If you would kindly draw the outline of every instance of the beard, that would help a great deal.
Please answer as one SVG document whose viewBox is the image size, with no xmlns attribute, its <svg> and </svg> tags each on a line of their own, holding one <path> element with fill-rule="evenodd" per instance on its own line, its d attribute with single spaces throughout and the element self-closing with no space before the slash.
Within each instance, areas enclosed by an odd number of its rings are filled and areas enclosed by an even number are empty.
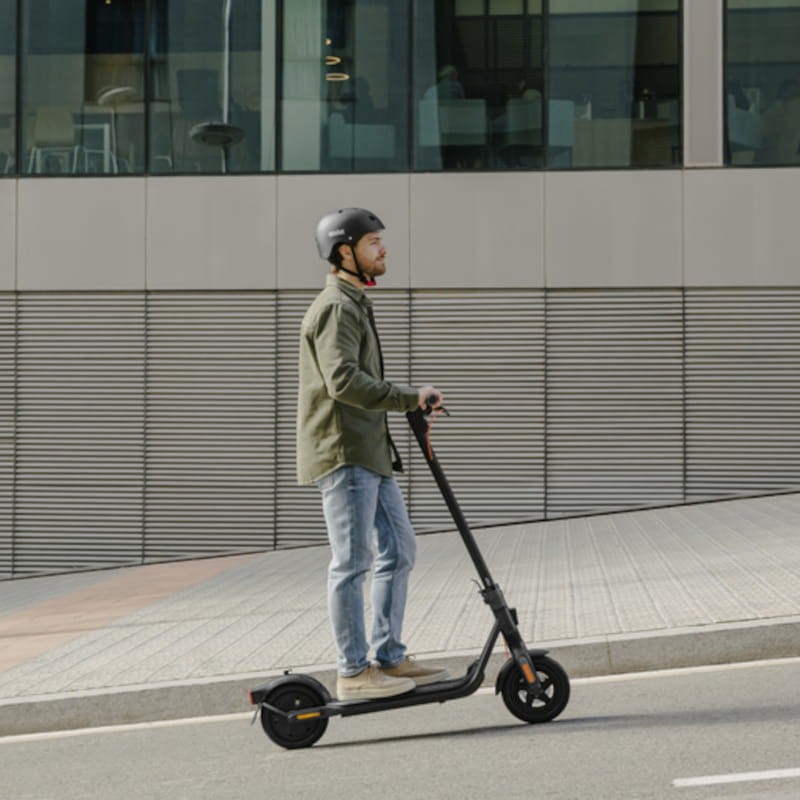
<svg viewBox="0 0 800 800">
<path fill-rule="evenodd" d="M 372 277 L 374 278 L 379 277 L 385 274 L 387 269 L 385 261 L 375 261 L 368 265 L 362 265 L 362 270 L 368 277 Z"/>
</svg>

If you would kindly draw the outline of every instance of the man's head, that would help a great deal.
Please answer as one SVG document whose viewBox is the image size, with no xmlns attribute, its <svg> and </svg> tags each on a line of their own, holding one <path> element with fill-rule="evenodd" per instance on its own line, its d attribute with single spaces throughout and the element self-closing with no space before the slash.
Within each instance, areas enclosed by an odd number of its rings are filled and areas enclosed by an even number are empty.
<svg viewBox="0 0 800 800">
<path fill-rule="evenodd" d="M 370 211 L 359 208 L 345 208 L 327 213 L 318 223 L 316 233 L 316 242 L 320 256 L 331 263 L 336 271 L 341 270 L 358 278 L 362 284 L 370 286 L 375 284 L 375 278 L 386 273 L 386 250 L 380 233 L 385 227 L 379 218 Z"/>
</svg>

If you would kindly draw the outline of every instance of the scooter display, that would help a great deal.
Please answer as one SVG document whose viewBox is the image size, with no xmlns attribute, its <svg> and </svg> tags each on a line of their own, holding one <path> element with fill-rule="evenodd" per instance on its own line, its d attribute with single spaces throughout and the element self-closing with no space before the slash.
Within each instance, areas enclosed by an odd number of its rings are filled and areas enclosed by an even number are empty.
<svg viewBox="0 0 800 800">
<path fill-rule="evenodd" d="M 542 649 L 527 649 L 518 628 L 516 611 L 508 606 L 500 587 L 495 583 L 434 451 L 430 441 L 431 427 L 430 416 L 435 398 L 431 398 L 428 408 L 407 413 L 408 420 L 478 574 L 480 582 L 480 594 L 494 616 L 494 622 L 482 651 L 462 677 L 422 686 L 404 694 L 380 699 L 341 701 L 332 698 L 326 687 L 312 676 L 288 672 L 250 691 L 250 703 L 256 706 L 265 734 L 279 746 L 289 749 L 310 747 L 326 732 L 329 718 L 336 716 L 346 717 L 430 703 L 441 703 L 471 695 L 482 685 L 487 665 L 499 636 L 503 636 L 510 656 L 497 674 L 494 693 L 500 694 L 510 714 L 527 723 L 544 723 L 555 719 L 566 707 L 570 694 L 570 684 L 566 671 Z"/>
</svg>

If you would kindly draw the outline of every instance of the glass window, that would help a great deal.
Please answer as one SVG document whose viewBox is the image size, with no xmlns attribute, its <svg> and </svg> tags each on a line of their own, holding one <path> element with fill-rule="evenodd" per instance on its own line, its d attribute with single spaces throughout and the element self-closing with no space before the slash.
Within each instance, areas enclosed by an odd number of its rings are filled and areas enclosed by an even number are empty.
<svg viewBox="0 0 800 800">
<path fill-rule="evenodd" d="M 414 167 L 420 170 L 449 170 L 537 168 L 543 166 L 543 32 L 541 0 L 451 0 L 444 2 L 417 0 L 414 9 L 414 66 L 412 100 L 414 120 Z"/>
<path fill-rule="evenodd" d="M 206 173 L 270 171 L 274 169 L 274 36 L 275 0 L 207 0 L 199 13 L 196 0 L 152 0 L 150 31 L 151 62 L 150 75 L 150 171 L 154 173 Z"/>
<path fill-rule="evenodd" d="M 681 160 L 680 114 L 680 54 L 681 50 L 679 0 L 549 0 L 548 165 L 553 168 L 586 167 L 651 167 L 678 164 Z"/>
<path fill-rule="evenodd" d="M 108 174 L 144 171 L 144 0 L 109 2 L 105 0 L 29 0 L 22 4 L 21 76 L 22 82 L 20 172 L 27 174 Z"/>
<path fill-rule="evenodd" d="M 364 171 L 400 171 L 408 169 L 408 3 L 404 0 L 293 0 L 283 5 L 283 48 L 281 114 L 281 166 L 284 171 L 345 172 Z"/>
<path fill-rule="evenodd" d="M 727 159 L 730 164 L 800 165 L 800 0 L 728 0 L 726 17 L 726 83 Z"/>
<path fill-rule="evenodd" d="M 0 0 L 0 19 L 6 21 L 0 27 L 0 177 L 13 173 L 16 167 L 16 148 L 15 144 L 16 114 L 15 110 L 16 78 L 16 0 Z"/>
</svg>

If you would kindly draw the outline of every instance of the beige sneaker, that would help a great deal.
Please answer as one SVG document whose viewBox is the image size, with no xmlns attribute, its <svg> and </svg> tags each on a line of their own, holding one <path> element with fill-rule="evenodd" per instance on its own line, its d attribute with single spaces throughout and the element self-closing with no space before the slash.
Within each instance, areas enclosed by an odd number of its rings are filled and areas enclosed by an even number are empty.
<svg viewBox="0 0 800 800">
<path fill-rule="evenodd" d="M 410 678 L 419 686 L 435 683 L 446 680 L 450 677 L 450 672 L 445 668 L 433 666 L 429 667 L 422 666 L 411 657 L 406 657 L 406 659 L 395 666 L 381 669 L 384 674 L 396 678 Z"/>
<path fill-rule="evenodd" d="M 390 697 L 411 691 L 416 688 L 416 684 L 411 678 L 393 677 L 385 671 L 374 665 L 370 665 L 363 672 L 351 677 L 339 676 L 337 680 L 337 698 L 341 701 L 375 699 Z"/>
</svg>

